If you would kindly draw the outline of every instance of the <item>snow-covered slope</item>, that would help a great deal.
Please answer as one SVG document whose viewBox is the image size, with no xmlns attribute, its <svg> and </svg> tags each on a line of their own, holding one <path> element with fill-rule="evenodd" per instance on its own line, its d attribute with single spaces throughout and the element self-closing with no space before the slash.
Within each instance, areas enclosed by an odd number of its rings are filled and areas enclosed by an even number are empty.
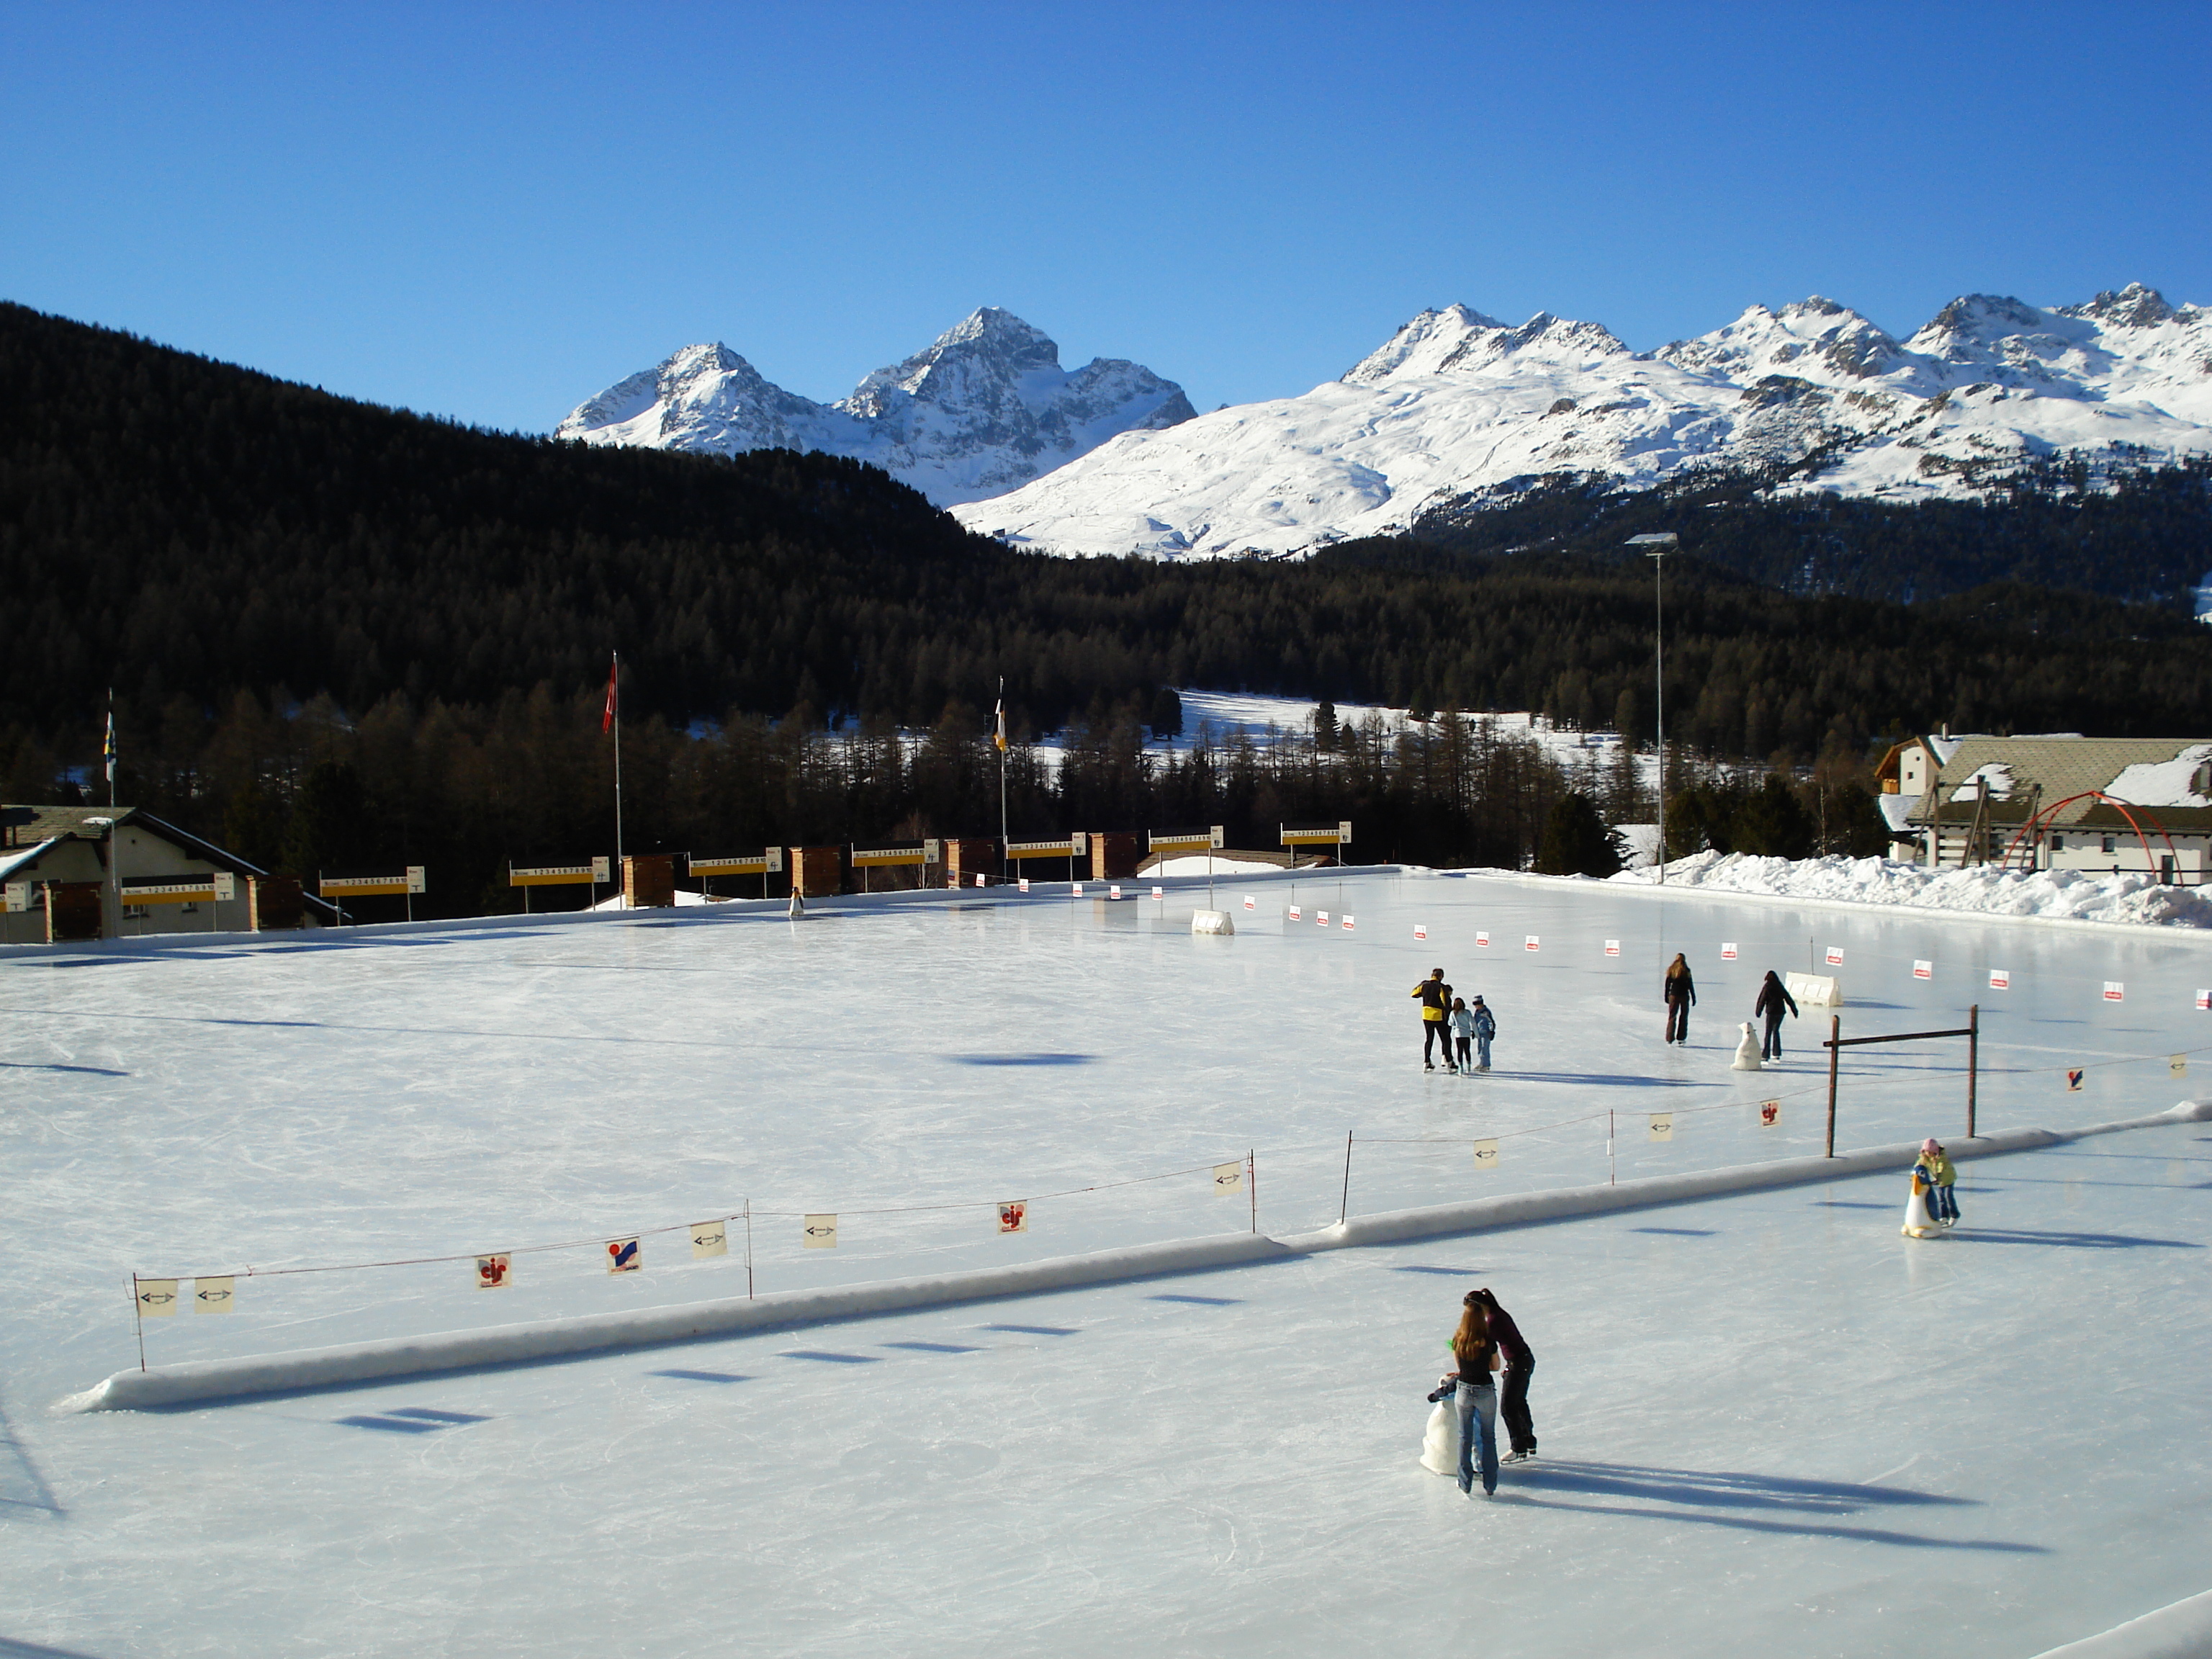
<svg viewBox="0 0 2212 1659">
<path fill-rule="evenodd" d="M 581 404 L 560 424 L 556 435 L 593 443 L 727 453 L 766 447 L 792 447 L 850 456 L 880 465 L 942 505 L 989 496 L 1018 486 L 1127 431 L 1164 428 L 1192 416 L 1182 388 L 1132 362 L 1097 359 L 1073 372 L 1061 369 L 1054 341 L 1008 312 L 990 307 L 975 312 L 918 355 L 868 375 L 849 397 L 825 405 L 776 387 L 725 344 L 690 345 Z"/>
<path fill-rule="evenodd" d="M 2064 450 L 2115 455 L 2136 446 L 2154 459 L 2212 450 L 2212 313 L 2135 286 L 2048 311 L 1990 295 L 1960 298 L 1903 343 L 1851 310 L 1817 296 L 1772 311 L 1758 305 L 1715 332 L 1638 355 L 1601 326 L 1540 314 L 1514 328 L 1460 306 L 1421 313 L 1340 379 L 1299 397 L 1224 409 L 1161 431 L 1130 431 L 1021 489 L 959 508 L 963 523 L 1013 543 L 1073 554 L 1139 552 L 1162 556 L 1301 552 L 1349 537 L 1404 530 L 1419 513 L 1523 488 L 1548 474 L 1593 473 L 1639 487 L 1699 466 L 1796 466 L 1789 486 L 1903 499 L 1972 493 L 2028 459 Z"/>
</svg>

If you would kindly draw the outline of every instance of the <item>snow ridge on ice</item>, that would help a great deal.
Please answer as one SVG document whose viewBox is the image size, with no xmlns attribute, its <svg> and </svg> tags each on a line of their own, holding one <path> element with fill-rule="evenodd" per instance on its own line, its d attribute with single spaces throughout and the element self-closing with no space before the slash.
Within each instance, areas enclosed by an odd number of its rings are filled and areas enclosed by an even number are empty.
<svg viewBox="0 0 2212 1659">
<path fill-rule="evenodd" d="M 2147 872 L 2096 874 L 2069 870 L 2026 872 L 1984 866 L 1937 869 L 1887 859 L 1832 856 L 1800 860 L 1708 851 L 1669 862 L 1664 877 L 1667 887 L 2010 916 L 2196 928 L 2212 928 L 2212 902 L 2201 890 L 2163 886 Z M 1653 870 L 1632 870 L 1609 878 L 1613 882 L 1649 885 L 1656 880 Z"/>
</svg>

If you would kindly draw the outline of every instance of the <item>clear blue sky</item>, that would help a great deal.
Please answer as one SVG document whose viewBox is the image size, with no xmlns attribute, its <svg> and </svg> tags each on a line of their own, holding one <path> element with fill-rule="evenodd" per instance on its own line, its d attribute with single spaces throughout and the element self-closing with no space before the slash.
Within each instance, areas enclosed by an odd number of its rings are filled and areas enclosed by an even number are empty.
<svg viewBox="0 0 2212 1659">
<path fill-rule="evenodd" d="M 1297 392 L 1345 369 L 1418 309 L 1459 301 L 1514 322 L 1539 309 L 1604 322 L 1638 349 L 1720 325 L 1747 305 L 1826 293 L 1903 334 L 1961 291 L 2063 303 L 2134 279 L 2212 304 L 2212 4 L 2195 3 L 1571 4 L 657 5 L 649 3 L 112 5 L 0 0 L 0 296 L 368 398 L 498 427 L 543 431 L 581 398 L 688 342 L 720 338 L 790 389 L 825 399 L 921 345 L 978 304 L 1004 305 L 1054 336 L 1066 362 L 1127 356 L 1182 382 L 1199 407 Z"/>
</svg>

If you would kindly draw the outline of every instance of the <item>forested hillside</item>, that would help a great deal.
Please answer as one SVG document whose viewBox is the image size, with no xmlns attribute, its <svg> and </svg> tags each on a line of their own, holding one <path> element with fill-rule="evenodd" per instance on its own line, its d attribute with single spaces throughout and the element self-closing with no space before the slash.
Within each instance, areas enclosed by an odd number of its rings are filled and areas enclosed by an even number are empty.
<svg viewBox="0 0 2212 1659">
<path fill-rule="evenodd" d="M 1608 558 L 1633 534 L 1673 531 L 1698 558 L 1784 591 L 1915 601 L 2006 581 L 2078 591 L 2185 611 L 2190 590 L 2212 566 L 2212 459 L 2111 467 L 2095 477 L 2081 458 L 2060 454 L 2024 468 L 1983 500 L 1936 500 L 1910 505 L 1830 495 L 1766 498 L 1783 474 L 1720 471 L 1688 477 L 1644 491 L 1618 492 L 1601 478 L 1559 479 L 1510 496 L 1466 498 L 1433 508 L 1415 525 L 1420 539 L 1468 555 L 1567 553 Z"/>
<path fill-rule="evenodd" d="M 1136 752 L 1171 684 L 1242 688 L 1449 710 L 1535 709 L 1569 725 L 1650 730 L 1652 591 L 1649 565 L 1610 546 L 1504 554 L 1424 539 L 1346 545 L 1302 564 L 1056 561 L 971 537 L 887 476 L 851 461 L 775 451 L 726 459 L 559 445 L 388 411 L 17 307 L 0 309 L 0 564 L 10 630 L 0 674 L 0 788 L 10 800 L 50 797 L 92 768 L 112 686 L 129 798 L 294 868 L 442 857 L 487 884 L 499 860 L 607 849 L 610 757 L 596 718 L 610 651 L 623 652 L 635 842 L 698 847 L 994 828 L 997 781 L 978 736 L 1001 674 L 1016 733 L 1076 726 L 1076 759 L 1056 782 L 1018 756 L 1014 811 L 1024 829 L 1231 819 L 1256 836 L 1277 817 L 1366 815 L 1373 852 L 1428 860 L 1532 857 L 1548 807 L 1571 781 L 1533 754 L 1451 759 L 1478 738 L 1448 722 L 1262 761 L 1210 754 L 1163 772 Z M 2198 731 L 2212 703 L 2212 634 L 2175 611 L 2011 585 L 1913 604 L 1784 592 L 1699 557 L 1711 540 L 1689 532 L 1668 574 L 1668 733 L 1696 756 L 1856 767 L 1884 735 L 1935 726 L 2134 733 Z M 920 757 L 889 738 L 898 726 L 936 732 Z"/>
</svg>

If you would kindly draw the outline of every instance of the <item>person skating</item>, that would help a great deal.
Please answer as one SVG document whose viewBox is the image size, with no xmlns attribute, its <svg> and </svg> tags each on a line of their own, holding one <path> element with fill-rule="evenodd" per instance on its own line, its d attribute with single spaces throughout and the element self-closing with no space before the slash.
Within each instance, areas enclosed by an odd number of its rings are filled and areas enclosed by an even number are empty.
<svg viewBox="0 0 2212 1659">
<path fill-rule="evenodd" d="M 1448 1070 L 1455 1071 L 1446 1016 L 1449 1006 L 1449 988 L 1443 982 L 1443 969 L 1440 967 L 1433 969 L 1430 976 L 1414 988 L 1410 995 L 1420 1001 L 1424 1034 L 1423 1050 L 1425 1072 L 1435 1070 L 1433 1053 L 1439 1038 L 1443 1038 L 1443 1057 Z"/>
<path fill-rule="evenodd" d="M 1483 1073 L 1492 1069 L 1491 1046 L 1497 1030 L 1494 1016 L 1480 995 L 1474 997 L 1470 1012 L 1473 1034 L 1476 1042 L 1478 1063 L 1475 1069 Z"/>
<path fill-rule="evenodd" d="M 1799 1017 L 1798 1006 L 1777 973 L 1768 970 L 1754 1005 L 1754 1016 L 1764 1020 L 1764 1038 L 1759 1059 L 1778 1061 L 1782 1057 L 1779 1032 L 1785 1009 L 1790 1017 Z"/>
<path fill-rule="evenodd" d="M 1471 1046 L 1476 1024 L 1464 999 L 1455 997 L 1453 1001 L 1450 1021 L 1458 1065 L 1463 1073 L 1472 1071 Z"/>
<path fill-rule="evenodd" d="M 1462 1492 L 1472 1496 L 1477 1449 L 1485 1496 L 1495 1496 L 1498 1467 L 1494 1433 L 1498 1400 L 1492 1379 L 1501 1363 L 1498 1345 L 1490 1334 L 1488 1311 L 1477 1291 L 1469 1291 L 1463 1298 L 1462 1318 L 1449 1346 L 1457 1364 L 1455 1390 L 1452 1397 L 1459 1431 L 1457 1478 Z"/>
<path fill-rule="evenodd" d="M 1534 1354 L 1510 1315 L 1498 1304 L 1493 1292 L 1486 1286 L 1475 1292 L 1486 1310 L 1490 1334 L 1497 1343 L 1504 1366 L 1498 1410 L 1507 1430 L 1511 1449 L 1500 1460 L 1504 1464 L 1532 1461 L 1537 1456 L 1537 1439 L 1528 1403 L 1528 1392 L 1534 1364 Z"/>
<path fill-rule="evenodd" d="M 1937 1224 L 1945 1227 L 1954 1226 L 1960 1217 L 1954 1194 L 1955 1168 L 1942 1145 L 1931 1137 L 1923 1142 L 1915 1167 L 1926 1188 L 1925 1201 L 1929 1218 Z"/>
<path fill-rule="evenodd" d="M 1679 952 L 1665 972 L 1662 991 L 1668 1012 L 1666 1042 L 1686 1044 L 1688 1012 L 1697 1000 L 1692 975 L 1684 955 Z"/>
</svg>

